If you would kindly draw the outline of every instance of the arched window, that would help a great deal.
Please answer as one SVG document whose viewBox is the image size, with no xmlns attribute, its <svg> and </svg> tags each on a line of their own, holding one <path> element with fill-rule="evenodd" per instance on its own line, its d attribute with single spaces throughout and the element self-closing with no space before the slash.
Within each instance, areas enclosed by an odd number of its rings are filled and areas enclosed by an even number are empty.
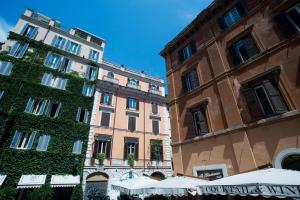
<svg viewBox="0 0 300 200">
<path fill-rule="evenodd" d="M 107 191 L 108 179 L 109 178 L 107 174 L 99 172 L 97 172 L 88 176 L 86 180 L 86 195 L 87 199 L 106 199 L 107 195 Z"/>
<path fill-rule="evenodd" d="M 282 168 L 284 169 L 288 169 L 300 171 L 300 154 L 293 154 L 291 155 L 290 155 L 284 158 L 282 162 Z"/>
</svg>

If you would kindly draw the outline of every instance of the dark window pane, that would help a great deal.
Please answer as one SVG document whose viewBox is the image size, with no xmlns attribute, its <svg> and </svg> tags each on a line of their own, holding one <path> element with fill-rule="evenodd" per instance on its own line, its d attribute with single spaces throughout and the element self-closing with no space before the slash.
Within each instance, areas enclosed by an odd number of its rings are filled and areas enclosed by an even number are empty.
<svg viewBox="0 0 300 200">
<path fill-rule="evenodd" d="M 257 87 L 255 90 L 256 93 L 263 110 L 265 115 L 271 115 L 273 114 L 273 110 L 269 100 L 265 91 L 263 87 Z"/>
</svg>

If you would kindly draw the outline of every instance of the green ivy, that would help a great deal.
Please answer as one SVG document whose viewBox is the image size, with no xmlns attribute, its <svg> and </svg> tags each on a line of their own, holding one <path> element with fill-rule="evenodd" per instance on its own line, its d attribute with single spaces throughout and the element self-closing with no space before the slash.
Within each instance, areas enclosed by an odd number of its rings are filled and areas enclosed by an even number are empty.
<svg viewBox="0 0 300 200">
<path fill-rule="evenodd" d="M 43 63 L 48 51 L 52 51 L 65 56 L 75 56 L 57 49 L 38 41 L 35 41 L 11 32 L 8 38 L 28 43 L 29 49 L 23 59 L 17 59 L 10 56 L 5 52 L 0 52 L 0 60 L 13 62 L 13 68 L 10 76 L 4 76 L 0 75 L 0 89 L 5 91 L 0 103 L 0 174 L 6 174 L 7 177 L 4 183 L 5 188 L 11 186 L 16 187 L 21 175 L 30 174 L 47 174 L 48 183 L 50 175 L 61 174 L 79 174 L 82 176 L 83 167 L 87 145 L 87 141 L 89 130 L 89 125 L 82 123 L 77 123 L 75 120 L 78 107 L 87 108 L 91 113 L 93 102 L 93 97 L 86 97 L 81 94 L 84 82 L 94 84 L 94 82 L 80 78 L 76 72 L 65 73 L 43 66 Z M 58 117 L 54 118 L 43 116 L 37 116 L 23 112 L 30 97 L 47 99 L 56 101 L 62 104 Z M 32 149 L 26 150 L 11 149 L 10 146 L 15 130 L 26 131 L 24 132 L 38 131 Z M 68 82 L 66 90 L 61 90 L 44 86 L 40 84 L 42 77 L 45 72 L 51 72 L 53 75 L 68 78 Z M 36 150 L 37 143 L 40 135 L 45 133 L 49 134 L 51 137 L 47 152 L 41 152 Z M 72 154 L 72 150 L 73 144 L 76 139 L 81 139 L 83 144 L 81 156 Z"/>
</svg>

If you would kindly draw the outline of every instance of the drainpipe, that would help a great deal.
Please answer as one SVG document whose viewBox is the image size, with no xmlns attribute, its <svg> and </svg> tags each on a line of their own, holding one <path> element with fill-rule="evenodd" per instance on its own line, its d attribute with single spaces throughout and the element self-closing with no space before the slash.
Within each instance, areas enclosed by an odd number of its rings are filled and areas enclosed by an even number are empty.
<svg viewBox="0 0 300 200">
<path fill-rule="evenodd" d="M 114 114 L 113 129 L 112 136 L 111 145 L 110 160 L 110 167 L 112 164 L 112 157 L 113 145 L 114 147 L 113 143 L 115 130 L 115 125 L 117 113 L 117 106 L 118 94 L 118 90 L 119 90 L 118 88 L 115 94 L 116 97 L 115 102 L 115 107 L 114 105 L 115 109 Z"/>
<path fill-rule="evenodd" d="M 146 133 L 145 126 L 146 122 L 145 121 L 145 106 L 146 104 L 145 103 L 146 99 L 144 99 L 144 109 L 143 107 L 144 113 L 144 121 L 143 119 L 144 125 L 144 167 L 143 165 L 144 169 L 145 172 L 146 160 L 146 156 L 145 158 L 146 154 L 146 147 L 145 143 L 146 139 L 145 138 Z"/>
</svg>

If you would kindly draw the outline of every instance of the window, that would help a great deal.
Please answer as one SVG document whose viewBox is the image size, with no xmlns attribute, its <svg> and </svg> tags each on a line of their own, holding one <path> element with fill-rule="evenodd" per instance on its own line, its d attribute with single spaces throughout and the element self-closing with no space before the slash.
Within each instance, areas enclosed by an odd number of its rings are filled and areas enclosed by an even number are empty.
<svg viewBox="0 0 300 200">
<path fill-rule="evenodd" d="M 81 154 L 83 141 L 79 140 L 76 140 L 73 145 L 73 148 L 72 153 L 75 154 Z"/>
<path fill-rule="evenodd" d="M 207 121 L 205 110 L 205 108 L 204 107 L 200 107 L 192 110 L 193 118 L 196 131 L 196 135 L 199 136 L 204 135 L 209 132 Z"/>
<path fill-rule="evenodd" d="M 74 62 L 70 59 L 66 57 L 55 54 L 49 51 L 45 59 L 44 64 L 44 65 L 53 69 L 57 69 L 57 70 L 65 72 L 70 72 L 71 70 L 72 62 Z"/>
<path fill-rule="evenodd" d="M 193 90 L 199 86 L 199 81 L 197 71 L 196 69 L 193 69 L 189 71 L 182 76 L 182 82 L 183 90 L 186 91 L 191 91 Z"/>
<path fill-rule="evenodd" d="M 152 132 L 155 134 L 159 134 L 159 120 L 154 120 L 153 118 L 152 123 Z"/>
<path fill-rule="evenodd" d="M 61 107 L 61 103 L 53 102 L 49 100 L 33 99 L 35 98 L 30 97 L 30 98 L 28 101 L 24 112 L 33 114 L 38 115 L 45 115 L 51 117 L 57 117 L 59 113 Z"/>
<path fill-rule="evenodd" d="M 93 157 L 96 158 L 98 158 L 98 153 L 104 153 L 106 155 L 106 159 L 108 159 L 110 158 L 111 146 L 111 136 L 107 135 L 97 135 L 96 138 L 94 145 L 93 153 Z"/>
<path fill-rule="evenodd" d="M 77 110 L 77 112 L 76 121 L 79 122 L 88 123 L 89 113 L 87 109 L 84 109 L 79 107 Z"/>
<path fill-rule="evenodd" d="M 138 161 L 138 152 L 139 150 L 138 145 L 139 141 L 138 143 L 138 138 L 129 137 L 125 137 L 124 140 L 124 159 L 127 159 L 129 154 L 133 154 L 136 161 L 137 159 Z"/>
<path fill-rule="evenodd" d="M 152 114 L 158 114 L 158 103 L 154 102 L 152 102 L 151 106 L 152 110 L 151 108 L 152 111 Z"/>
<path fill-rule="evenodd" d="M 94 61 L 97 62 L 98 61 L 99 53 L 99 52 L 92 49 L 91 48 L 89 55 L 89 59 Z"/>
<path fill-rule="evenodd" d="M 300 4 L 298 4 L 293 7 L 281 13 L 275 17 L 275 21 L 276 21 L 281 31 L 288 37 L 300 32 Z"/>
<path fill-rule="evenodd" d="M 13 65 L 11 62 L 4 61 L 0 61 L 0 74 L 3 75 L 9 76 L 11 73 L 11 72 Z"/>
<path fill-rule="evenodd" d="M 49 143 L 50 139 L 50 135 L 46 134 L 44 134 L 40 136 L 39 139 L 38 144 L 36 150 L 39 151 L 47 151 L 47 150 Z"/>
<path fill-rule="evenodd" d="M 157 91 L 159 90 L 158 87 L 159 89 L 158 85 L 152 84 L 150 84 L 149 87 L 150 90 Z"/>
<path fill-rule="evenodd" d="M 0 90 L 0 101 L 2 97 L 4 95 L 4 91 L 2 90 Z"/>
<path fill-rule="evenodd" d="M 79 55 L 80 53 L 81 47 L 82 46 L 74 42 L 70 41 L 68 41 L 66 45 L 66 51 L 67 51 L 74 54 Z"/>
<path fill-rule="evenodd" d="M 101 119 L 100 126 L 109 127 L 110 125 L 110 114 L 112 113 L 108 112 L 104 112 L 102 111 Z"/>
<path fill-rule="evenodd" d="M 151 152 L 151 156 L 150 154 L 151 160 L 158 161 L 162 161 L 163 159 L 163 148 L 162 141 L 160 140 L 150 140 Z"/>
<path fill-rule="evenodd" d="M 195 42 L 192 42 L 186 46 L 178 52 L 179 59 L 182 63 L 183 62 L 192 56 L 197 51 Z"/>
<path fill-rule="evenodd" d="M 84 83 L 83 89 L 82 92 L 83 95 L 88 97 L 92 97 L 94 93 L 94 85 L 89 85 L 91 84 Z"/>
<path fill-rule="evenodd" d="M 100 103 L 106 105 L 111 105 L 112 99 L 112 94 L 107 92 L 103 92 L 101 98 Z"/>
<path fill-rule="evenodd" d="M 287 112 L 288 110 L 286 103 L 280 92 L 278 88 L 278 85 L 274 79 L 269 79 L 271 80 L 266 80 L 261 82 L 255 83 L 251 86 L 247 88 L 246 87 L 244 91 L 244 95 L 248 108 L 249 112 L 253 120 L 255 120 L 280 114 Z"/>
<path fill-rule="evenodd" d="M 36 131 L 30 132 L 32 133 L 24 132 L 23 132 L 16 130 L 11 143 L 10 148 L 19 149 L 31 149 L 33 144 L 36 133 Z"/>
<path fill-rule="evenodd" d="M 128 81 L 129 84 L 132 85 L 138 85 L 138 80 L 131 78 L 129 78 Z"/>
<path fill-rule="evenodd" d="M 229 48 L 229 52 L 232 58 L 233 64 L 235 65 L 243 63 L 260 53 L 260 51 L 257 46 L 251 34 L 249 34 L 247 35 L 231 45 Z"/>
<path fill-rule="evenodd" d="M 66 41 L 66 39 L 60 36 L 55 35 L 52 41 L 52 46 L 57 47 L 55 48 L 63 49 L 64 45 Z"/>
<path fill-rule="evenodd" d="M 114 73 L 110 71 L 109 71 L 107 75 L 107 77 L 112 78 L 113 80 L 114 76 Z"/>
<path fill-rule="evenodd" d="M 139 101 L 137 99 L 129 97 L 127 100 L 127 107 L 126 108 L 128 109 L 139 110 Z"/>
<path fill-rule="evenodd" d="M 43 85 L 59 89 L 64 90 L 66 90 L 66 86 L 68 81 L 68 79 L 60 77 L 56 77 L 51 74 L 52 73 L 45 72 L 42 78 L 41 83 Z"/>
<path fill-rule="evenodd" d="M 38 28 L 28 24 L 29 23 L 26 23 L 21 31 L 20 35 L 21 34 L 22 35 L 30 38 L 33 39 L 35 38 L 38 32 L 38 30 L 37 32 Z"/>
<path fill-rule="evenodd" d="M 96 80 L 97 76 L 97 68 L 89 66 L 87 66 L 86 74 L 86 78 L 89 80 L 93 81 Z"/>
<path fill-rule="evenodd" d="M 238 4 L 231 9 L 221 17 L 219 19 L 219 24 L 221 29 L 223 29 L 228 28 L 232 26 L 236 23 L 241 20 L 241 18 L 245 15 L 247 11 L 245 6 L 240 2 Z"/>
<path fill-rule="evenodd" d="M 132 132 L 136 130 L 136 117 L 134 116 L 128 116 L 128 130 Z"/>
<path fill-rule="evenodd" d="M 24 55 L 29 45 L 24 43 L 16 42 L 15 42 L 11 49 L 10 48 L 9 55 L 17 58 L 22 58 Z"/>
</svg>

